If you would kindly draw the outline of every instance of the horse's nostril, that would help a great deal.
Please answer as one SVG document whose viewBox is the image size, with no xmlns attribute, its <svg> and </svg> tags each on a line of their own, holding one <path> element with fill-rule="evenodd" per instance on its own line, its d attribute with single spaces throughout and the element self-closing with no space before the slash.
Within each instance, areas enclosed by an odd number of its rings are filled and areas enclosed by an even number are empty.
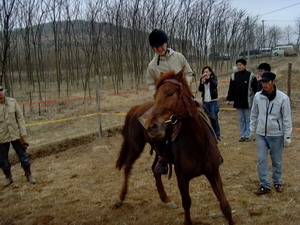
<svg viewBox="0 0 300 225">
<path fill-rule="evenodd" d="M 148 130 L 147 128 L 148 132 L 152 132 L 156 130 L 157 130 L 158 126 L 156 123 L 152 123 L 148 128 Z"/>
</svg>

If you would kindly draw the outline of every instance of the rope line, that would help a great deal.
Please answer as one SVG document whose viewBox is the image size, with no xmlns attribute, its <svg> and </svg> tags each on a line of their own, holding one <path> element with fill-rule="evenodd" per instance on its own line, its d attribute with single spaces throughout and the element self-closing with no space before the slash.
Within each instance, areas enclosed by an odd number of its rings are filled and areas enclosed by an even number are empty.
<svg viewBox="0 0 300 225">
<path fill-rule="evenodd" d="M 85 118 L 94 116 L 99 115 L 113 115 L 124 116 L 128 114 L 126 113 L 105 113 L 101 112 L 103 113 L 95 113 L 83 115 L 72 117 L 60 119 L 56 120 L 46 121 L 34 123 L 26 124 L 26 127 L 41 125 L 55 123 L 60 122 L 73 120 L 81 118 Z M 233 108 L 220 108 L 220 110 L 229 111 L 234 111 L 237 109 Z M 297 130 L 296 131 L 300 130 L 300 128 L 293 128 L 293 130 Z"/>
</svg>

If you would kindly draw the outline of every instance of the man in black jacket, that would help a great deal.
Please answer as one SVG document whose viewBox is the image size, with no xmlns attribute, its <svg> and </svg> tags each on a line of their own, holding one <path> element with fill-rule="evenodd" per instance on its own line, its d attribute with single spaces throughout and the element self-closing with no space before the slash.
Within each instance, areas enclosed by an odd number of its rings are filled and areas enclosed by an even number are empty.
<svg viewBox="0 0 300 225">
<path fill-rule="evenodd" d="M 250 123 L 250 113 L 254 95 L 257 91 L 257 79 L 253 73 L 246 70 L 247 61 L 244 59 L 238 59 L 236 62 L 238 72 L 232 74 L 230 81 L 228 93 L 226 100 L 227 100 L 227 105 L 230 105 L 233 100 L 233 107 L 237 109 L 239 119 L 240 127 L 240 142 L 249 141 L 250 133 L 249 125 Z"/>
<path fill-rule="evenodd" d="M 267 63 L 262 63 L 258 66 L 257 70 L 258 68 L 258 73 L 257 77 L 258 85 L 257 92 L 261 91 L 263 89 L 262 82 L 258 82 L 261 80 L 262 76 L 263 73 L 266 72 L 271 72 L 271 66 Z"/>
</svg>

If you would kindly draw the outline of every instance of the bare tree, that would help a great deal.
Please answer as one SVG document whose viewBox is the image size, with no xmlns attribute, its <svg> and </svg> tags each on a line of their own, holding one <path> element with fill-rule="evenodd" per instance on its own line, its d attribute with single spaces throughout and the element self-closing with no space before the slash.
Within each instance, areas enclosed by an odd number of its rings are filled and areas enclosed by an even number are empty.
<svg viewBox="0 0 300 225">
<path fill-rule="evenodd" d="M 235 64 L 236 57 L 237 59 L 239 52 L 240 54 L 241 49 L 244 45 L 243 39 L 244 33 L 243 25 L 244 25 L 243 21 L 245 20 L 246 16 L 246 12 L 243 10 L 229 9 L 229 12 L 231 16 L 228 21 L 228 30 L 227 28 L 228 36 L 227 48 L 229 55 L 230 53 L 230 65 L 231 67 L 234 61 Z"/>
<path fill-rule="evenodd" d="M 217 7 L 215 8 L 213 16 L 212 23 L 210 27 L 211 48 L 211 51 L 213 55 L 217 53 L 221 56 L 221 59 L 223 58 L 223 55 L 226 51 L 227 28 L 226 25 L 227 16 L 229 16 L 228 10 L 228 2 L 223 2 L 225 3 L 219 3 Z M 213 66 L 215 70 L 220 69 L 220 71 L 223 65 L 223 60 L 215 60 L 213 62 Z"/>
<path fill-rule="evenodd" d="M 63 0 L 47 0 L 49 1 L 45 2 L 47 6 L 47 10 L 49 11 L 48 15 L 52 25 L 53 38 L 54 46 L 55 67 L 56 79 L 58 92 L 58 98 L 60 98 L 61 88 L 62 77 L 61 64 L 61 57 L 62 51 L 61 53 L 62 40 L 61 35 L 62 37 L 62 22 L 61 18 Z"/>
<path fill-rule="evenodd" d="M 82 37 L 82 49 L 85 55 L 85 60 L 86 66 L 85 75 L 82 80 L 85 93 L 85 96 L 88 89 L 90 97 L 91 96 L 90 83 L 90 78 L 95 76 L 94 71 L 99 72 L 98 63 L 96 60 L 99 59 L 99 51 L 98 53 L 100 37 L 103 29 L 102 24 L 97 22 L 101 13 L 104 1 L 98 1 L 94 4 L 93 1 L 89 1 L 86 15 L 88 23 L 83 27 L 84 31 Z"/>
<path fill-rule="evenodd" d="M 39 99 L 42 100 L 41 81 L 41 75 L 43 74 L 42 49 L 41 50 L 42 33 L 45 20 L 45 12 L 43 8 L 43 1 L 30 0 L 26 1 L 20 1 L 20 9 L 21 9 L 19 14 L 21 31 L 23 39 L 24 47 L 25 64 L 28 80 L 32 87 L 35 92 L 35 83 L 37 82 L 38 87 Z"/>
<path fill-rule="evenodd" d="M 17 0 L 21 8 L 18 19 L 21 32 L 15 32 L 13 42 L 6 37 L 11 38 L 11 32 L 14 25 L 11 19 L 17 12 L 18 7 L 14 7 L 14 0 L 2 0 L 0 13 L 1 25 L 1 76 L 14 79 L 13 70 L 18 71 L 20 87 L 22 84 L 22 73 L 26 72 L 28 81 L 34 91 L 39 91 L 39 99 L 42 99 L 42 91 L 41 82 L 47 85 L 45 74 L 54 72 L 59 97 L 62 90 L 62 84 L 66 83 L 66 92 L 68 96 L 73 83 L 84 90 L 85 95 L 91 95 L 91 82 L 97 73 L 100 77 L 101 83 L 106 82 L 105 76 L 111 81 L 115 92 L 119 91 L 122 86 L 126 75 L 130 78 L 132 86 L 137 88 L 143 81 L 146 68 L 154 53 L 148 43 L 148 35 L 155 28 L 163 29 L 168 33 L 170 47 L 184 54 L 198 73 L 205 64 L 211 64 L 215 70 L 223 70 L 225 64 L 229 68 L 238 55 L 240 51 L 263 46 L 262 26 L 258 24 L 257 18 L 248 16 L 246 11 L 232 8 L 230 0 L 208 0 L 204 1 L 192 0 L 111 0 L 90 1 L 78 0 L 31 0 L 25 1 Z M 280 31 L 276 27 L 266 28 L 266 39 L 269 46 L 276 45 L 280 37 Z M 230 54 L 232 61 L 208 61 L 209 53 Z M 15 54 L 16 58 L 11 61 L 7 60 L 11 54 Z"/>
<path fill-rule="evenodd" d="M 286 38 L 288 42 L 287 44 L 290 44 L 291 42 L 291 38 L 293 31 L 292 27 L 290 25 L 286 25 L 288 26 L 284 27 L 283 32 L 283 34 Z"/>
<path fill-rule="evenodd" d="M 279 40 L 280 40 L 282 33 L 281 28 L 277 26 L 273 26 L 269 28 L 267 33 L 267 37 L 269 42 L 269 46 L 275 46 L 277 45 Z"/>
<path fill-rule="evenodd" d="M 299 46 L 300 46 L 300 15 L 296 20 L 295 24 L 296 26 L 297 38 L 296 45 Z"/>
<path fill-rule="evenodd" d="M 80 7 L 79 9 L 80 2 L 78 1 L 73 2 L 74 6 L 72 8 L 71 4 L 71 0 L 66 0 L 68 1 L 64 1 L 63 6 L 64 14 L 66 18 L 63 35 L 64 37 L 64 59 L 66 67 L 65 79 L 67 87 L 66 90 L 67 95 L 69 95 L 70 84 L 75 83 L 77 84 L 77 87 L 79 87 L 79 83 L 77 78 L 77 82 L 75 82 L 76 78 L 75 72 L 76 68 L 78 68 L 80 64 L 79 62 L 78 45 L 77 31 L 76 28 L 79 24 L 78 19 L 78 17 L 80 13 Z"/>
<path fill-rule="evenodd" d="M 120 88 L 120 86 L 123 81 L 123 62 L 122 53 L 123 29 L 124 29 L 122 25 L 123 23 L 122 19 L 126 20 L 123 14 L 124 4 L 123 0 L 117 0 L 109 6 L 106 2 L 106 18 L 108 23 L 106 32 L 107 38 L 106 42 L 110 43 L 108 47 L 101 45 L 103 53 L 104 52 L 108 67 L 108 75 L 112 82 L 115 91 L 118 92 Z"/>
<path fill-rule="evenodd" d="M 203 65 L 207 65 L 207 59 L 209 48 L 209 43 L 210 37 L 209 28 L 211 25 L 211 21 L 213 12 L 213 8 L 215 5 L 216 1 L 212 0 L 210 1 L 201 1 L 194 3 L 194 4 L 191 8 L 191 13 L 193 16 L 191 22 L 191 38 L 194 48 L 193 54 L 195 59 L 196 59 L 196 72 L 200 73 L 202 69 Z"/>
<path fill-rule="evenodd" d="M 0 10 L 0 26 L 1 34 L 0 39 L 1 45 L 0 47 L 1 53 L 0 61 L 1 65 L 0 84 L 1 86 L 3 82 L 3 78 L 6 79 L 7 71 L 7 65 L 9 57 L 10 41 L 11 35 L 14 25 L 13 21 L 12 20 L 13 12 L 15 5 L 16 0 L 3 0 L 1 1 Z"/>
</svg>

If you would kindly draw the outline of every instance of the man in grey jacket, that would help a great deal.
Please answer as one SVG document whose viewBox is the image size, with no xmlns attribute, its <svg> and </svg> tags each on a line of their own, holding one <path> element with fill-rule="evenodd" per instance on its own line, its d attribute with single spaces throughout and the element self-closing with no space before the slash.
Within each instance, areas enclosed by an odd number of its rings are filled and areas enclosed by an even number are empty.
<svg viewBox="0 0 300 225">
<path fill-rule="evenodd" d="M 256 133 L 256 139 L 258 158 L 257 166 L 259 179 L 260 179 L 260 187 L 255 193 L 259 195 L 270 193 L 271 190 L 269 178 L 269 174 L 267 156 L 269 150 L 272 162 L 272 177 L 275 188 L 277 192 L 282 192 L 283 190 L 281 175 L 282 177 L 282 157 L 284 146 L 287 147 L 291 144 L 291 135 L 292 129 L 291 112 L 290 101 L 288 96 L 276 88 L 275 83 L 276 74 L 269 72 L 264 72 L 261 80 L 263 88 L 262 91 L 256 93 L 251 110 L 250 121 L 250 128 L 251 136 L 254 137 L 254 133 Z"/>
<path fill-rule="evenodd" d="M 17 155 L 25 172 L 25 175 L 28 181 L 33 184 L 37 181 L 32 177 L 31 172 L 29 159 L 26 150 L 28 144 L 26 140 L 27 133 L 26 130 L 24 118 L 16 100 L 14 98 L 6 97 L 5 94 L 5 89 L 0 85 L 0 166 L 3 171 L 5 175 L 4 187 L 9 186 L 13 181 L 11 170 L 11 165 L 9 161 L 8 156 L 9 149 L 11 143 Z"/>
</svg>

